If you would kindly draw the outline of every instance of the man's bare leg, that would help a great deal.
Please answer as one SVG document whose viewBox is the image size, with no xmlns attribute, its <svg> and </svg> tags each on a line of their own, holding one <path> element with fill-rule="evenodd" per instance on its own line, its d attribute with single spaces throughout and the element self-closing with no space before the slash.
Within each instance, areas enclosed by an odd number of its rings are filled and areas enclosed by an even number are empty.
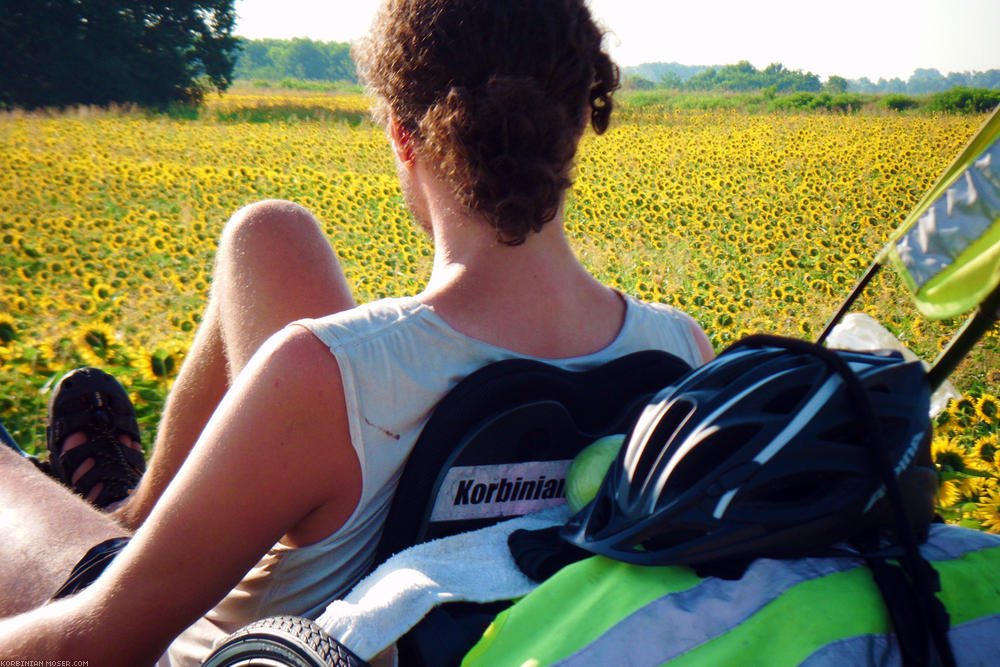
<svg viewBox="0 0 1000 667">
<path fill-rule="evenodd" d="M 129 533 L 104 513 L 72 493 L 69 489 L 43 474 L 29 461 L 6 447 L 0 447 L 0 532 L 3 542 L 3 556 L 0 560 L 0 617 L 11 615 L 37 607 L 49 599 L 67 579 L 73 567 L 95 545 L 112 538 L 125 536 Z"/>
<path fill-rule="evenodd" d="M 203 320 L 166 402 L 149 465 L 136 491 L 113 515 L 134 531 L 142 522 L 185 459 L 228 387 L 256 350 L 270 336 L 295 319 L 318 317 L 354 307 L 353 298 L 336 256 L 312 215 L 299 205 L 273 200 L 250 205 L 237 212 L 226 225 L 220 240 L 209 301 Z"/>
</svg>

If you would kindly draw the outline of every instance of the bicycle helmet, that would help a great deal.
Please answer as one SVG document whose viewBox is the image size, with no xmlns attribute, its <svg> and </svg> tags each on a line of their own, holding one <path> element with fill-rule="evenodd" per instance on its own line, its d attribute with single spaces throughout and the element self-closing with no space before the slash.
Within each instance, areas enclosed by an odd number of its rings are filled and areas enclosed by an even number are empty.
<svg viewBox="0 0 1000 667">
<path fill-rule="evenodd" d="M 919 534 L 931 523 L 937 477 L 930 458 L 929 386 L 921 363 L 905 361 L 898 353 L 834 351 L 804 342 L 759 335 L 740 342 L 714 360 L 658 393 L 642 412 L 593 501 L 570 520 L 561 532 L 564 539 L 586 550 L 623 561 L 647 565 L 698 564 L 767 557 L 822 555 L 827 548 L 862 532 L 907 530 L 896 523 L 899 513 L 887 500 L 879 459 L 900 483 L 910 523 Z"/>
</svg>

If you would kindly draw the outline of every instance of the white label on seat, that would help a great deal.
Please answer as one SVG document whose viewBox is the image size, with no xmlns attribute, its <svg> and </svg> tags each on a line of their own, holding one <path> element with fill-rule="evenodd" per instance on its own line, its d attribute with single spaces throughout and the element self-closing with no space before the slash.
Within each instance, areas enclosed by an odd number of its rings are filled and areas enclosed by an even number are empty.
<svg viewBox="0 0 1000 667">
<path fill-rule="evenodd" d="M 458 466 L 449 470 L 439 490 L 430 519 L 431 522 L 465 519 L 517 516 L 560 505 L 565 502 L 565 480 L 571 459 L 554 461 L 541 461 L 478 466 Z"/>
</svg>

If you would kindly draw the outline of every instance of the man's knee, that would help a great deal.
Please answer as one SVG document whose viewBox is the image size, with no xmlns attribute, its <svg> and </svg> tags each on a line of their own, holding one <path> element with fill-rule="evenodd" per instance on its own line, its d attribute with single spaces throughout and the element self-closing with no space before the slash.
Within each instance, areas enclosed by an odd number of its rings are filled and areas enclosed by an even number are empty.
<svg viewBox="0 0 1000 667">
<path fill-rule="evenodd" d="M 317 222 L 308 209 L 289 201 L 273 199 L 256 202 L 239 209 L 226 224 L 220 240 L 220 251 L 234 250 L 242 253 L 257 247 L 274 250 L 278 246 L 305 242 L 310 243 L 323 236 Z"/>
</svg>

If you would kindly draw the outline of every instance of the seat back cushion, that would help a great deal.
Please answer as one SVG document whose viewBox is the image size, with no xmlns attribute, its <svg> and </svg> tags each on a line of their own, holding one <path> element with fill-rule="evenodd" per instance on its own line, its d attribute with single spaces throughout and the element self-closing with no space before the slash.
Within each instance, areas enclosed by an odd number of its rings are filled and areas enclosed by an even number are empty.
<svg viewBox="0 0 1000 667">
<path fill-rule="evenodd" d="M 417 441 L 402 474 L 376 555 L 375 564 L 413 544 L 495 523 L 500 520 L 548 508 L 565 502 L 565 475 L 574 456 L 587 445 L 606 434 L 627 433 L 646 402 L 655 393 L 691 369 L 686 362 L 664 351 L 649 350 L 633 353 L 585 371 L 570 371 L 535 360 L 513 359 L 492 363 L 463 379 L 439 402 Z"/>
</svg>

